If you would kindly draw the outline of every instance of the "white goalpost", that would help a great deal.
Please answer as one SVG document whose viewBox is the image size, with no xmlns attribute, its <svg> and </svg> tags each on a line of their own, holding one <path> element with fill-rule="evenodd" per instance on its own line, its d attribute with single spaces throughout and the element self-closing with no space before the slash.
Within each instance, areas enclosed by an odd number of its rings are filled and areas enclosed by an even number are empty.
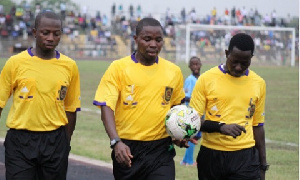
<svg viewBox="0 0 300 180">
<path fill-rule="evenodd" d="M 215 25 L 187 24 L 185 25 L 177 25 L 175 30 L 176 34 L 176 62 L 189 61 L 190 57 L 194 56 L 198 56 L 205 62 L 225 62 L 225 55 L 224 51 L 228 46 L 231 37 L 238 32 L 245 32 L 253 37 L 255 45 L 255 50 L 252 62 L 253 63 L 264 65 L 295 66 L 295 28 L 273 27 L 249 26 L 237 26 Z"/>
</svg>

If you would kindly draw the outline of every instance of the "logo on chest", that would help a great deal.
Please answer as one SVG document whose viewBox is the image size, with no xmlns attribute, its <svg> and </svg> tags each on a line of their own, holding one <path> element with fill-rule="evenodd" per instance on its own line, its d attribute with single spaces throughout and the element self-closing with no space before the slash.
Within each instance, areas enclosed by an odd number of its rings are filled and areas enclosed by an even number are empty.
<svg viewBox="0 0 300 180">
<path fill-rule="evenodd" d="M 67 87 L 65 86 L 61 86 L 61 89 L 59 91 L 59 100 L 64 100 L 66 96 L 67 92 Z"/>
<path fill-rule="evenodd" d="M 164 101 L 166 104 L 170 102 L 173 92 L 173 88 L 169 87 L 165 87 L 164 98 L 163 96 Z"/>
</svg>

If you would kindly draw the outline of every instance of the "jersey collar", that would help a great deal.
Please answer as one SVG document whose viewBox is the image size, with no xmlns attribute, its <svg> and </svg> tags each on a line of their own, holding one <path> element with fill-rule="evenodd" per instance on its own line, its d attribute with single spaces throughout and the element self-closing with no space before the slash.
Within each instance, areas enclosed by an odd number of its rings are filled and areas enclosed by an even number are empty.
<svg viewBox="0 0 300 180">
<path fill-rule="evenodd" d="M 224 68 L 224 64 L 220 64 L 218 67 L 225 75 L 227 73 Z M 249 69 L 247 69 L 245 73 L 245 76 L 248 76 L 249 72 Z"/>
<path fill-rule="evenodd" d="M 135 57 L 135 52 L 133 52 L 131 56 L 131 59 L 136 63 L 138 63 L 137 59 Z M 159 64 L 158 63 L 158 57 L 156 57 L 155 63 Z"/>
<path fill-rule="evenodd" d="M 31 47 L 27 49 L 29 55 L 33 57 L 34 55 L 31 50 L 33 48 Z M 56 57 L 54 58 L 59 59 L 60 57 L 60 53 L 56 50 L 55 49 L 56 55 Z"/>
</svg>

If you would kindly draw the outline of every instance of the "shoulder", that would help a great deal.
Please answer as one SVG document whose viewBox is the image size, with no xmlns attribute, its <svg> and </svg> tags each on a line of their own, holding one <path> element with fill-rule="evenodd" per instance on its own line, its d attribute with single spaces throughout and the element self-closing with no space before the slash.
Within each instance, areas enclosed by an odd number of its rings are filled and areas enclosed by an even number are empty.
<svg viewBox="0 0 300 180">
<path fill-rule="evenodd" d="M 249 77 L 251 77 L 254 81 L 262 83 L 265 83 L 265 80 L 255 72 L 249 69 Z"/>
<path fill-rule="evenodd" d="M 172 62 L 161 57 L 159 57 L 159 59 L 158 63 L 163 66 L 165 66 L 166 69 L 169 69 L 173 70 L 182 72 L 181 71 L 181 70 L 179 66 Z"/>
<path fill-rule="evenodd" d="M 30 57 L 27 51 L 28 50 L 25 50 L 17 54 L 10 57 L 6 62 L 6 64 L 12 64 L 16 63 L 17 64 L 22 64 L 19 62 L 26 60 Z"/>
<path fill-rule="evenodd" d="M 127 66 L 129 66 L 133 64 L 134 63 L 135 63 L 131 58 L 131 56 L 127 56 L 113 61 L 112 62 L 109 67 L 110 68 L 119 68 L 121 69 Z"/>
<path fill-rule="evenodd" d="M 71 64 L 76 64 L 76 61 L 69 57 L 61 53 L 59 53 L 60 55 L 59 60 L 61 60 Z"/>
<path fill-rule="evenodd" d="M 225 74 L 221 71 L 223 70 L 219 67 L 221 66 L 216 66 L 214 67 L 213 67 L 210 69 L 201 74 L 199 78 L 205 78 L 209 76 L 209 77 L 212 76 L 216 75 Z"/>
</svg>

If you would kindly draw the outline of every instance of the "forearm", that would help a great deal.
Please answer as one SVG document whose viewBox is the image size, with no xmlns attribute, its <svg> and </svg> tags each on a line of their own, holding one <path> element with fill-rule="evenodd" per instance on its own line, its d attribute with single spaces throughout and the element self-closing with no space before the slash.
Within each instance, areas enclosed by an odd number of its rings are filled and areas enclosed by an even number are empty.
<svg viewBox="0 0 300 180">
<path fill-rule="evenodd" d="M 68 124 L 66 125 L 66 129 L 69 140 L 71 141 L 71 137 L 75 129 L 76 124 L 77 114 L 76 112 L 67 112 L 66 110 L 66 115 L 68 120 Z"/>
<path fill-rule="evenodd" d="M 217 121 L 205 120 L 201 120 L 201 126 L 200 131 L 211 133 L 216 132 L 222 132 L 220 131 L 221 127 L 225 124 L 224 123 L 216 122 Z"/>
<path fill-rule="evenodd" d="M 110 107 L 106 106 L 101 106 L 101 118 L 103 122 L 105 129 L 110 139 L 115 139 L 113 138 L 119 137 L 117 132 L 116 127 L 114 115 L 114 112 Z"/>
<path fill-rule="evenodd" d="M 254 127 L 253 128 L 253 132 L 255 141 L 255 145 L 259 152 L 259 156 L 260 162 L 261 165 L 265 165 L 267 163 L 266 160 L 266 156 L 265 139 L 265 134 L 264 127 L 262 126 L 256 126 Z"/>
</svg>

